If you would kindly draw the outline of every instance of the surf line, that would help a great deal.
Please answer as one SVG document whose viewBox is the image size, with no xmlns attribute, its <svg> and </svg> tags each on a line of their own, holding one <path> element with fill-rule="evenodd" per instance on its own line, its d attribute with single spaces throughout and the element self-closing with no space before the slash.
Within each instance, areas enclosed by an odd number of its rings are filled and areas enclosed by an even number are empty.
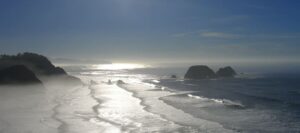
<svg viewBox="0 0 300 133">
<path fill-rule="evenodd" d="M 161 119 L 168 122 L 179 125 L 179 126 L 184 127 L 185 125 L 178 123 L 174 121 L 168 119 L 163 115 L 149 111 L 151 110 L 151 107 L 150 107 L 146 104 L 144 99 L 142 98 L 140 98 L 138 97 L 136 92 L 132 91 L 129 90 L 126 86 L 127 85 L 119 84 L 117 82 L 117 86 L 122 89 L 123 89 L 128 92 L 132 94 L 130 95 L 132 96 L 140 101 L 139 103 L 143 108 L 143 110 L 149 113 L 157 116 Z"/>
<path fill-rule="evenodd" d="M 59 112 L 58 109 L 61 105 L 56 99 L 55 101 L 56 105 L 54 106 L 52 110 L 53 110 L 53 113 L 51 117 L 55 120 L 59 122 L 60 124 L 57 129 L 58 131 L 58 133 L 65 133 L 67 131 L 68 127 L 67 128 L 67 123 L 66 123 L 58 117 Z"/>
<path fill-rule="evenodd" d="M 57 127 L 58 133 L 66 133 L 68 129 L 68 124 L 61 119 L 59 117 L 59 113 L 60 113 L 58 109 L 62 106 L 62 99 L 63 101 L 65 97 L 69 94 L 71 94 L 75 92 L 79 89 L 85 87 L 83 86 L 79 86 L 81 87 L 76 87 L 74 90 L 69 93 L 64 93 L 66 94 L 60 97 L 55 98 L 54 102 L 55 104 L 56 105 L 52 108 L 53 114 L 52 113 L 51 118 L 59 122 L 61 124 Z"/>
<path fill-rule="evenodd" d="M 100 114 L 98 110 L 98 108 L 102 107 L 101 106 L 101 102 L 102 103 L 100 99 L 99 99 L 95 96 L 96 94 L 96 89 L 94 88 L 95 84 L 91 83 L 92 84 L 89 84 L 87 88 L 90 90 L 90 93 L 89 93 L 92 99 L 93 99 L 98 103 L 92 107 L 93 110 L 96 115 L 95 118 L 99 121 L 101 121 L 107 123 L 120 129 L 122 130 L 120 131 L 126 131 L 125 128 L 126 127 L 124 127 L 120 124 L 110 120 L 103 118 L 99 116 Z"/>
<path fill-rule="evenodd" d="M 117 84 L 117 86 L 131 93 L 133 97 L 134 97 L 140 100 L 140 105 L 145 107 L 143 108 L 145 111 L 158 116 L 163 120 L 167 121 L 171 123 L 173 123 L 181 127 L 178 128 L 183 128 L 196 130 L 198 131 L 205 132 L 205 130 L 200 127 L 200 129 L 198 125 L 191 125 L 174 121 L 170 119 L 166 116 L 162 114 L 152 112 L 151 109 L 151 107 L 146 104 L 144 98 L 142 98 L 138 97 L 138 96 L 137 92 L 131 91 L 128 86 L 126 86 L 126 82 L 125 84 Z M 166 103 L 160 98 L 156 98 L 156 100 L 160 101 L 166 105 L 175 109 L 184 113 L 188 115 L 190 115 L 190 114 L 180 109 L 176 108 L 173 106 Z M 196 119 L 200 119 L 198 118 L 191 115 L 193 117 Z M 131 85 L 129 84 L 127 84 L 127 85 Z M 222 124 L 221 126 L 223 127 Z"/>
</svg>

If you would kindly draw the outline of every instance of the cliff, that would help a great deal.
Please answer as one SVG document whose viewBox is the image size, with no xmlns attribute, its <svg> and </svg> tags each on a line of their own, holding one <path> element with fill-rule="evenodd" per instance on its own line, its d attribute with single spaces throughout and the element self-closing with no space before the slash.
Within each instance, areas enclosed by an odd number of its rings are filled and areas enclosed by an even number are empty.
<svg viewBox="0 0 300 133">
<path fill-rule="evenodd" d="M 6 68 L 0 70 L 0 84 L 42 84 L 42 83 L 31 70 L 29 70 L 26 66 L 22 65 L 16 65 L 14 66 L 13 66 Z"/>
<path fill-rule="evenodd" d="M 21 54 L 13 55 L 1 55 L 0 58 L 0 70 L 4 68 L 7 68 L 12 66 L 21 65 L 25 66 L 30 70 L 38 77 L 47 77 L 52 76 L 50 77 L 56 76 L 63 77 L 61 78 L 68 80 L 66 81 L 79 82 L 81 83 L 80 79 L 77 78 L 69 75 L 63 69 L 59 67 L 54 66 L 45 56 L 33 53 L 19 53 Z"/>
</svg>

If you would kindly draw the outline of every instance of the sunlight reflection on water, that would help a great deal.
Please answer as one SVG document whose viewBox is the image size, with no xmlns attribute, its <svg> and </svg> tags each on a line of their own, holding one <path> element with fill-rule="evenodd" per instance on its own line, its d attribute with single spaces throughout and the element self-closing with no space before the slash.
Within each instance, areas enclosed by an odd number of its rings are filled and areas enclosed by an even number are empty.
<svg viewBox="0 0 300 133">
<path fill-rule="evenodd" d="M 124 63 L 113 63 L 111 64 L 104 64 L 92 65 L 93 70 L 94 69 L 103 70 L 125 70 L 132 69 L 145 68 L 146 66 L 142 64 L 138 64 Z"/>
</svg>

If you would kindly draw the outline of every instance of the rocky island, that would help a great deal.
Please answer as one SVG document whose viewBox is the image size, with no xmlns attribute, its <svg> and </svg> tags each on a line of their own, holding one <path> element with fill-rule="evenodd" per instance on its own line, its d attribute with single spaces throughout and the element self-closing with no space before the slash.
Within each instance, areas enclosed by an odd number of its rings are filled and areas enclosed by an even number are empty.
<svg viewBox="0 0 300 133">
<path fill-rule="evenodd" d="M 197 65 L 195 66 L 191 66 L 188 70 L 184 77 L 186 79 L 205 79 L 216 78 L 217 76 L 214 71 L 207 66 L 203 65 Z"/>
<path fill-rule="evenodd" d="M 233 68 L 229 66 L 223 68 L 221 68 L 215 73 L 220 77 L 234 77 L 236 74 L 237 76 L 237 74 Z"/>
<path fill-rule="evenodd" d="M 191 66 L 188 70 L 184 77 L 186 79 L 208 79 L 219 78 L 223 78 L 234 77 L 236 74 L 235 70 L 233 70 L 233 68 L 229 66 L 222 68 L 221 68 L 215 73 L 212 69 L 205 65 L 194 65 L 196 66 Z"/>
</svg>

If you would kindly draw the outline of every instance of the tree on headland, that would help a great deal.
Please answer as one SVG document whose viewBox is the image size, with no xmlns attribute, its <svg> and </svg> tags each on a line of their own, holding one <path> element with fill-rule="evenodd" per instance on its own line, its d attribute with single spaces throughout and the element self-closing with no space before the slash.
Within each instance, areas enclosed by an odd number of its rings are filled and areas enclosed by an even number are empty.
<svg viewBox="0 0 300 133">
<path fill-rule="evenodd" d="M 40 77 L 40 76 L 44 77 L 53 76 L 59 76 L 68 81 L 76 82 L 79 83 L 83 83 L 78 78 L 68 75 L 65 71 L 65 70 L 59 67 L 54 66 L 47 57 L 34 53 L 24 52 L 26 53 L 20 53 L 16 55 L 0 55 L 0 70 L 2 70 L 11 67 L 20 65 L 24 66 L 34 73 L 36 76 Z"/>
<path fill-rule="evenodd" d="M 63 75 L 67 73 L 60 67 L 55 67 L 46 57 L 38 54 L 26 52 L 24 53 L 20 53 L 16 55 L 1 55 L 0 58 L 0 67 L 8 67 L 14 65 L 24 65 L 26 66 L 33 71 L 38 75 Z"/>
</svg>

